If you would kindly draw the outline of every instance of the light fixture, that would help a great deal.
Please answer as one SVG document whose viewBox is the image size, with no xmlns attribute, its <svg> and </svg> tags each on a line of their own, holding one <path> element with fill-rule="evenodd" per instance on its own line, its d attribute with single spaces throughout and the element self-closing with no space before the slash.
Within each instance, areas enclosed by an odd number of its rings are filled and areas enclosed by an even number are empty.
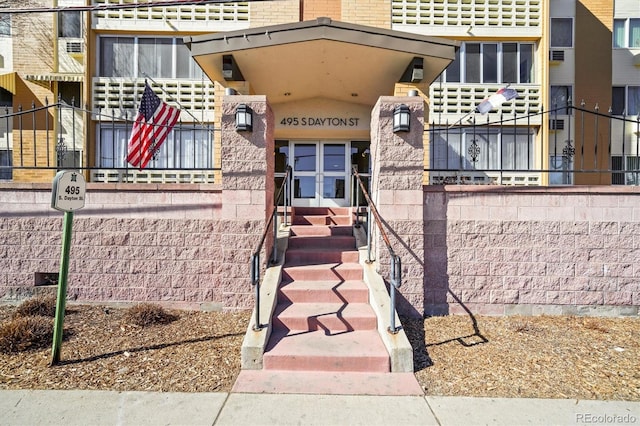
<svg viewBox="0 0 640 426">
<path fill-rule="evenodd" d="M 395 107 L 393 117 L 393 133 L 402 132 L 408 132 L 410 129 L 410 111 L 408 106 L 404 104 L 400 104 Z"/>
<path fill-rule="evenodd" d="M 222 72 L 224 80 L 229 81 L 244 81 L 244 78 L 237 63 L 232 55 L 223 55 L 222 60 Z"/>
<path fill-rule="evenodd" d="M 237 106 L 235 118 L 236 122 L 236 131 L 252 131 L 252 118 L 253 112 L 251 108 L 245 104 L 240 104 Z"/>
</svg>

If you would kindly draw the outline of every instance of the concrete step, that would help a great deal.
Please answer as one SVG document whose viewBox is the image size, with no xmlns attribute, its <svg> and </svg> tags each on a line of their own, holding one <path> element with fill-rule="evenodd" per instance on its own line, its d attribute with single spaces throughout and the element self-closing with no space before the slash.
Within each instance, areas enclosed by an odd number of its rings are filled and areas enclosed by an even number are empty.
<svg viewBox="0 0 640 426">
<path fill-rule="evenodd" d="M 318 225 L 314 226 L 304 225 L 292 225 L 290 229 L 292 237 L 303 236 L 353 236 L 353 231 L 351 226 L 340 226 Z"/>
<path fill-rule="evenodd" d="M 342 249 L 349 249 L 354 250 L 356 246 L 355 237 L 346 235 L 325 236 L 319 235 L 313 235 L 311 236 L 293 236 L 289 238 L 288 249 L 312 247 L 320 249 L 327 248 Z"/>
<path fill-rule="evenodd" d="M 349 216 L 353 210 L 349 207 L 293 207 L 292 210 L 293 215 L 325 215 L 323 216 L 332 215 Z"/>
<path fill-rule="evenodd" d="M 310 264 L 345 263 L 357 263 L 359 260 L 359 252 L 353 249 L 349 250 L 344 249 L 324 248 L 310 248 L 288 248 L 286 254 L 286 260 L 287 264 Z"/>
<path fill-rule="evenodd" d="M 263 357 L 263 369 L 268 370 L 314 371 L 333 371 L 372 372 L 385 373 L 390 371 L 390 362 L 389 355 L 376 330 L 353 331 L 333 334 L 328 334 L 323 330 L 308 332 L 288 332 L 281 330 L 275 330 L 272 334 Z"/>
<path fill-rule="evenodd" d="M 329 281 L 286 281 L 281 284 L 279 288 L 278 300 L 281 302 L 304 303 L 309 303 L 313 302 L 320 303 L 367 303 L 369 300 L 369 292 L 365 283 L 361 281 L 350 281 L 333 280 Z"/>
<path fill-rule="evenodd" d="M 331 263 L 319 265 L 295 264 L 288 262 L 283 268 L 282 279 L 285 281 L 294 281 L 298 280 L 309 281 L 322 281 L 331 280 L 350 281 L 363 279 L 363 271 L 361 265 L 357 263 Z"/>
<path fill-rule="evenodd" d="M 373 310 L 368 303 L 288 303 L 278 305 L 274 314 L 274 330 L 283 328 L 294 332 L 323 330 L 330 334 L 358 330 L 375 330 L 377 326 L 377 319 Z"/>
<path fill-rule="evenodd" d="M 232 393 L 267 393 L 290 394 L 341 395 L 412 396 L 422 396 L 424 393 L 413 373 L 344 372 L 296 371 L 272 370 L 241 370 L 232 388 Z"/>
<path fill-rule="evenodd" d="M 351 216 L 336 216 L 314 215 L 295 215 L 292 220 L 292 225 L 351 225 Z"/>
</svg>

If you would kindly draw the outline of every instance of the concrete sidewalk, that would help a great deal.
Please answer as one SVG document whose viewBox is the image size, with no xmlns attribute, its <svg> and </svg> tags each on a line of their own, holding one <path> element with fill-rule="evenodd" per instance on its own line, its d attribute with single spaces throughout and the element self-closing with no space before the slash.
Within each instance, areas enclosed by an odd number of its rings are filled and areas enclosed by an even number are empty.
<svg viewBox="0 0 640 426">
<path fill-rule="evenodd" d="M 640 425 L 640 402 L 606 401 L 476 398 L 458 397 L 310 395 L 284 394 L 120 392 L 102 391 L 16 391 L 0 390 L 0 425 L 221 425 L 465 425 L 612 425 Z"/>
</svg>

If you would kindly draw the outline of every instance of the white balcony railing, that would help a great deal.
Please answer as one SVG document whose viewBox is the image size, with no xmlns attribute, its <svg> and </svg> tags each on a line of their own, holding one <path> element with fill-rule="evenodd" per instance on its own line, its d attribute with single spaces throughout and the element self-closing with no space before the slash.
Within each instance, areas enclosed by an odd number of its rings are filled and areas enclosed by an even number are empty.
<svg viewBox="0 0 640 426">
<path fill-rule="evenodd" d="M 435 83 L 430 86 L 430 121 L 453 124 L 462 119 L 475 109 L 478 104 L 505 85 L 499 84 L 478 84 L 474 85 L 470 84 L 446 83 L 441 84 Z M 499 120 L 501 114 L 505 120 L 515 115 L 518 117 L 517 124 L 522 125 L 530 124 L 535 125 L 541 125 L 541 115 L 533 115 L 542 111 L 542 100 L 541 87 L 537 85 L 519 85 L 513 86 L 518 92 L 518 97 L 493 110 L 488 115 L 490 121 Z M 476 120 L 486 121 L 487 117 L 476 114 Z M 528 119 L 527 114 L 532 114 Z"/>
<path fill-rule="evenodd" d="M 108 183 L 139 183 L 152 184 L 175 183 L 204 184 L 215 182 L 214 178 L 215 172 L 212 170 L 144 170 L 140 171 L 135 169 L 127 170 L 99 169 L 91 169 L 91 182 Z"/>
<path fill-rule="evenodd" d="M 163 91 L 156 91 L 159 97 L 170 105 L 179 106 L 183 109 L 180 119 L 185 122 L 199 121 L 204 122 L 212 122 L 214 115 L 214 83 L 210 81 L 173 79 L 156 79 L 155 83 L 162 87 Z M 92 103 L 94 110 L 99 110 L 101 114 L 123 119 L 132 119 L 139 106 L 140 99 L 144 90 L 144 79 L 133 79 L 97 77 L 92 80 Z"/>
<path fill-rule="evenodd" d="M 94 11 L 92 17 L 93 28 L 99 30 L 124 30 L 139 29 L 151 31 L 225 31 L 249 27 L 249 18 L 250 2 L 238 2 L 234 3 L 220 2 L 221 3 L 198 4 L 171 6 L 159 6 L 109 9 Z M 140 0 L 94 0 L 94 4 L 101 5 L 122 5 L 141 4 L 147 2 Z"/>
<path fill-rule="evenodd" d="M 506 35 L 530 37 L 540 37 L 542 33 L 542 6 L 543 0 L 392 0 L 392 24 L 394 29 L 417 32 L 429 35 L 437 35 L 446 36 L 453 35 L 496 36 L 496 31 L 501 35 Z"/>
</svg>

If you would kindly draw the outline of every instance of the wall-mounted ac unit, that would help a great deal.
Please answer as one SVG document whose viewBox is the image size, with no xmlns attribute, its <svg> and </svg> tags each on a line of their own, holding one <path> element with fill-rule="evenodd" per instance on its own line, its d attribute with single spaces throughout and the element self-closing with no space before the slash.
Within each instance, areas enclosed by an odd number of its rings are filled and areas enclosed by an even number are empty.
<svg viewBox="0 0 640 426">
<path fill-rule="evenodd" d="M 549 60 L 555 62 L 563 62 L 565 59 L 565 51 L 563 50 L 551 50 L 549 53 Z"/>
<path fill-rule="evenodd" d="M 564 125 L 564 120 L 562 119 L 557 119 L 559 120 L 554 119 L 550 119 L 549 122 L 549 130 L 564 130 L 565 126 Z"/>
<path fill-rule="evenodd" d="M 66 41 L 66 52 L 69 53 L 83 53 L 84 49 L 84 43 L 81 41 Z"/>
</svg>

